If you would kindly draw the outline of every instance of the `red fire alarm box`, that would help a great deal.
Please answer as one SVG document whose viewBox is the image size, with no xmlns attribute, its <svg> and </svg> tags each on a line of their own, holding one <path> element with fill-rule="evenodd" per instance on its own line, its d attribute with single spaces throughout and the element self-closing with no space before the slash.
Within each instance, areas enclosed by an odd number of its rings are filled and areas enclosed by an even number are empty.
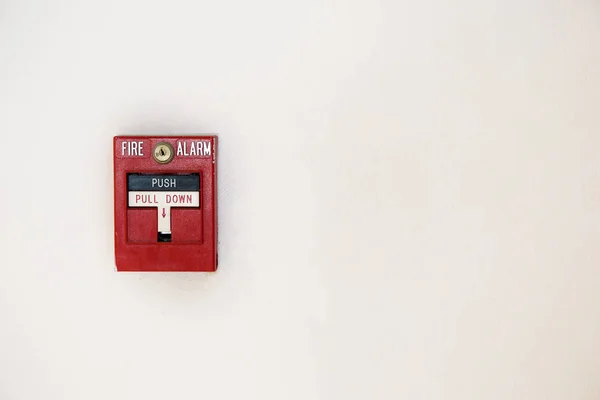
<svg viewBox="0 0 600 400">
<path fill-rule="evenodd" d="M 114 141 L 114 201 L 115 223 L 115 249 L 116 267 L 118 271 L 215 271 L 217 267 L 217 214 L 216 191 L 217 168 L 216 164 L 217 136 L 115 136 Z"/>
</svg>

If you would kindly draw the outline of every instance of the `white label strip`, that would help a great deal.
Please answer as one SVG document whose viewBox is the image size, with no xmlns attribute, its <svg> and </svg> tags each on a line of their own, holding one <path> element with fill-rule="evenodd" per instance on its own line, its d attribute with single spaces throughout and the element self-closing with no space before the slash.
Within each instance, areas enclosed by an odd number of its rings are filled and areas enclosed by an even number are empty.
<svg viewBox="0 0 600 400">
<path fill-rule="evenodd" d="M 128 203 L 130 207 L 156 207 L 158 212 L 158 232 L 165 233 L 171 233 L 170 225 L 171 207 L 200 207 L 200 199 L 199 192 L 193 191 L 189 192 L 183 191 L 166 192 L 162 191 L 151 192 L 147 191 L 130 191 L 128 197 Z"/>
</svg>

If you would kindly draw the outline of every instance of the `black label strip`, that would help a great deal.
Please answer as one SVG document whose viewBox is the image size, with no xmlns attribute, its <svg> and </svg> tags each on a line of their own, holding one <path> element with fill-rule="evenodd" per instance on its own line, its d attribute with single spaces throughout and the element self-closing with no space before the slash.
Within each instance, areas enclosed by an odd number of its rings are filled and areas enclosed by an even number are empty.
<svg viewBox="0 0 600 400">
<path fill-rule="evenodd" d="M 178 175 L 158 175 L 136 174 L 128 174 L 127 179 L 127 185 L 128 191 L 200 191 L 200 178 L 199 174 Z"/>
</svg>

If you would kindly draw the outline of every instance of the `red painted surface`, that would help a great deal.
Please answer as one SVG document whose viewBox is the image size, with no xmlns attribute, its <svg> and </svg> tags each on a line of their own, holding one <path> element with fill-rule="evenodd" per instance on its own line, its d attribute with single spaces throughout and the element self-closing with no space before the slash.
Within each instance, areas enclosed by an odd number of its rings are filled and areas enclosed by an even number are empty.
<svg viewBox="0 0 600 400">
<path fill-rule="evenodd" d="M 217 148 L 217 136 L 116 136 L 114 140 L 114 201 L 115 223 L 115 254 L 117 271 L 215 271 L 217 267 L 217 210 L 216 197 L 217 169 L 216 158 Z M 200 208 L 171 208 L 171 242 L 157 242 L 157 220 L 162 209 L 128 207 L 127 173 L 171 174 L 186 173 L 200 173 Z M 176 156 L 169 164 L 158 164 L 151 155 L 155 145 L 162 142 L 169 142 L 177 154 L 178 146 L 188 155 Z M 130 156 L 122 154 L 122 140 L 142 142 L 143 155 L 135 154 Z M 199 152 L 190 152 L 190 146 L 197 141 L 211 141 L 211 156 L 206 156 Z"/>
</svg>

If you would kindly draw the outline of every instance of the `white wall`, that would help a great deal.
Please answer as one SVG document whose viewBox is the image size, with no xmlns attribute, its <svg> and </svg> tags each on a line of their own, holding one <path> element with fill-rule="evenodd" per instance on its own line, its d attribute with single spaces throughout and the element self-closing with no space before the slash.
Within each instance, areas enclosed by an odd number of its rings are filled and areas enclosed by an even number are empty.
<svg viewBox="0 0 600 400">
<path fill-rule="evenodd" d="M 599 399 L 600 380 L 600 4 L 595 0 L 429 1 L 362 0 L 86 1 L 0 1 L 1 256 L 0 263 L 0 400 L 218 399 Z M 215 274 L 119 274 L 113 271 L 111 137 L 116 134 L 219 133 L 220 137 L 220 271 Z"/>
</svg>

